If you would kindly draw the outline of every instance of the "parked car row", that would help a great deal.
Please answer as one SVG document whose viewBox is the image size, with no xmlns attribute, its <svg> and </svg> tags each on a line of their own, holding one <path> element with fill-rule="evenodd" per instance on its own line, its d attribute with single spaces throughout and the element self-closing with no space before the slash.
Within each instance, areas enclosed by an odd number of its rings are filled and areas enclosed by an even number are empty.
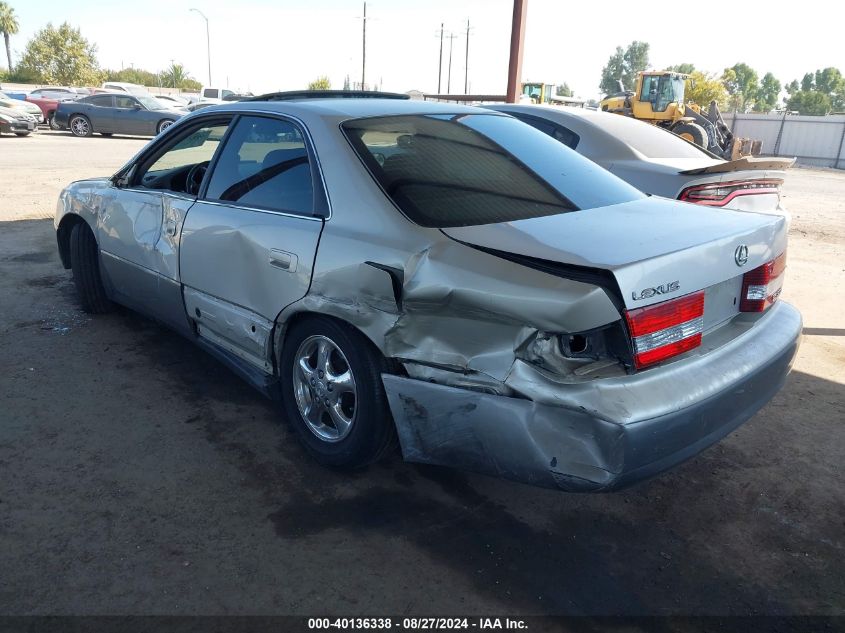
<svg viewBox="0 0 845 633">
<path fill-rule="evenodd" d="M 55 220 L 59 257 L 72 274 L 84 310 L 106 313 L 116 302 L 155 317 L 215 356 L 264 394 L 280 400 L 303 445 L 322 465 L 353 468 L 378 460 L 397 440 L 406 460 L 460 467 L 523 482 L 575 491 L 611 490 L 654 475 L 698 453 L 744 423 L 778 391 L 787 376 L 800 339 L 801 316 L 779 298 L 786 268 L 787 219 L 779 213 L 760 213 L 649 196 L 571 148 L 588 149 L 603 120 L 571 121 L 557 135 L 495 110 L 401 99 L 399 95 L 280 93 L 199 110 L 172 123 L 113 176 L 71 183 L 61 194 Z M 721 204 L 721 192 L 706 194 Z"/>
</svg>

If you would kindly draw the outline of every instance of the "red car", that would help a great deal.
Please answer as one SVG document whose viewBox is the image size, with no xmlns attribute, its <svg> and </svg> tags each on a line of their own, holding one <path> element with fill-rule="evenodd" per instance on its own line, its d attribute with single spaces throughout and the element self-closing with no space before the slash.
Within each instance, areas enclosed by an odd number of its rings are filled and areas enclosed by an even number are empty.
<svg viewBox="0 0 845 633">
<path fill-rule="evenodd" d="M 42 112 L 43 122 L 48 124 L 51 129 L 59 129 L 56 125 L 53 119 L 59 103 L 65 101 L 74 100 L 76 96 L 66 95 L 63 93 L 42 93 L 36 95 L 30 94 L 25 97 L 25 100 L 38 106 Z"/>
</svg>

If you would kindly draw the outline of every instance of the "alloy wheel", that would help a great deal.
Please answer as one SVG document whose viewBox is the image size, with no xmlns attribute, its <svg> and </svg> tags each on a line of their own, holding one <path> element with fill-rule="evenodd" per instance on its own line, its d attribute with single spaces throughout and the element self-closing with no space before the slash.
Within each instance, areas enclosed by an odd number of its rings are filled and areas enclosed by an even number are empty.
<svg viewBox="0 0 845 633">
<path fill-rule="evenodd" d="M 355 420 L 357 400 L 357 392 L 355 379 L 346 357 L 338 346 L 326 336 L 316 335 L 306 338 L 299 347 L 294 357 L 293 380 L 293 388 L 297 406 L 300 414 L 310 431 L 323 441 L 336 442 L 343 440 L 350 432 Z"/>
</svg>

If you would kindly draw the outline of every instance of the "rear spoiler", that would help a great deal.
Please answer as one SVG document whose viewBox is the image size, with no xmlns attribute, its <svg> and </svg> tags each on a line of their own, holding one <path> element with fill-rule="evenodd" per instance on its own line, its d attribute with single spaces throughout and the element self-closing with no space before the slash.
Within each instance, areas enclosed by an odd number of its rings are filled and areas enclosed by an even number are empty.
<svg viewBox="0 0 845 633">
<path fill-rule="evenodd" d="M 744 157 L 735 160 L 720 163 L 707 167 L 680 171 L 679 173 L 685 175 L 694 175 L 720 173 L 725 173 L 744 170 L 783 170 L 788 169 L 795 164 L 797 159 L 757 157 Z"/>
</svg>

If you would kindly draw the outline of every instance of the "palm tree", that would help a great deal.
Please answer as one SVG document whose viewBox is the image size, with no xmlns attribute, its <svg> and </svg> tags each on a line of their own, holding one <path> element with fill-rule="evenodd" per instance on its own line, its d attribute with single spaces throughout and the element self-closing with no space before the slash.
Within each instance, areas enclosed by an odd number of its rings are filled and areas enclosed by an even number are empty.
<svg viewBox="0 0 845 633">
<path fill-rule="evenodd" d="M 170 67 L 166 70 L 162 72 L 162 79 L 165 84 L 168 84 L 172 87 L 177 88 L 181 88 L 184 81 L 190 78 L 182 64 L 174 63 L 172 61 Z"/>
<path fill-rule="evenodd" d="M 8 64 L 8 70 L 12 72 L 12 62 L 10 44 L 10 36 L 19 32 L 19 25 L 13 8 L 6 3 L 0 0 L 0 32 L 2 32 L 4 38 Z"/>
</svg>

